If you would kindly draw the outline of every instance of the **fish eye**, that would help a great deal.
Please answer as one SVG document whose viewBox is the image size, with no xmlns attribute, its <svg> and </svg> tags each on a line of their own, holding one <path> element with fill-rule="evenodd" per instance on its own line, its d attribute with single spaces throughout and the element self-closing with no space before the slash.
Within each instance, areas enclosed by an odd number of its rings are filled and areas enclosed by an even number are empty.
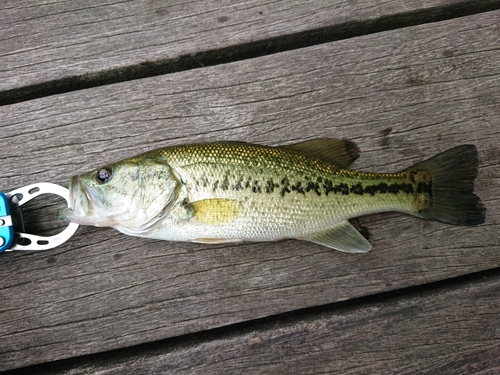
<svg viewBox="0 0 500 375">
<path fill-rule="evenodd" d="M 112 177 L 112 172 L 109 168 L 105 168 L 105 167 L 98 170 L 96 175 L 95 177 L 96 181 L 100 184 L 104 184 L 110 181 Z"/>
</svg>

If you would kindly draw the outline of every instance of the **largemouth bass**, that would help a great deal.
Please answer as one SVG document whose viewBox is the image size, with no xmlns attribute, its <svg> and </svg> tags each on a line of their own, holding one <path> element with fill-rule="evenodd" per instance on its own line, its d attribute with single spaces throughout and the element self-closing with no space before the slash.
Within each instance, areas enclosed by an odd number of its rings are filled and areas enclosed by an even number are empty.
<svg viewBox="0 0 500 375">
<path fill-rule="evenodd" d="M 60 211 L 61 218 L 84 225 L 109 226 L 129 235 L 165 240 L 210 243 L 249 241 L 270 241 L 291 238 L 305 240 L 344 252 L 361 253 L 371 250 L 371 244 L 349 223 L 348 219 L 367 214 L 388 211 L 399 211 L 424 218 L 457 225 L 476 225 L 484 222 L 486 209 L 477 196 L 472 193 L 477 170 L 477 151 L 474 145 L 459 146 L 397 173 L 370 173 L 346 169 L 360 154 L 354 142 L 334 139 L 316 139 L 295 144 L 278 147 L 271 147 L 234 142 L 182 145 L 155 150 L 98 168 L 90 173 L 73 177 L 70 182 L 70 208 Z"/>
</svg>

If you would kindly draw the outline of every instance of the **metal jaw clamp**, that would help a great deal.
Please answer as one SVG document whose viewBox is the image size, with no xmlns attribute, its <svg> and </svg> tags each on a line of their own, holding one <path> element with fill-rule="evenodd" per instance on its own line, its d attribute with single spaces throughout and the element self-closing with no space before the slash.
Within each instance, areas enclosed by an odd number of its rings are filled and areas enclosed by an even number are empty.
<svg viewBox="0 0 500 375">
<path fill-rule="evenodd" d="M 62 244 L 74 235 L 79 225 L 75 223 L 71 223 L 61 232 L 55 235 L 47 237 L 24 233 L 18 229 L 23 228 L 22 221 L 21 206 L 36 197 L 42 194 L 55 194 L 65 199 L 69 207 L 69 190 L 57 184 L 47 183 L 38 183 L 17 189 L 5 194 L 0 193 L 0 253 L 4 251 L 23 250 L 45 250 L 54 248 Z"/>
</svg>

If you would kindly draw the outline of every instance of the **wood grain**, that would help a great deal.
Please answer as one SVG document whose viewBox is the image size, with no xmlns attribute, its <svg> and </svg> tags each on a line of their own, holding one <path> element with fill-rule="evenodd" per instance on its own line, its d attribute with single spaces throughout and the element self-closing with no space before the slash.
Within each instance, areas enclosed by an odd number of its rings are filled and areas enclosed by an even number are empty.
<svg viewBox="0 0 500 375">
<path fill-rule="evenodd" d="M 500 317 L 498 313 L 498 291 L 500 287 L 500 276 L 497 272 L 479 278 L 463 280 L 444 287 L 428 287 L 424 290 L 403 291 L 401 295 L 393 294 L 362 302 L 338 304 L 277 317 L 271 323 L 267 320 L 252 323 L 248 325 L 177 340 L 170 340 L 160 343 L 87 358 L 79 359 L 37 369 L 38 375 L 75 375 L 93 373 L 104 375 L 133 374 L 269 374 L 417 374 L 497 374 L 500 370 Z"/>
<path fill-rule="evenodd" d="M 129 237 L 107 229 L 81 228 L 75 238 L 64 246 L 46 253 L 7 254 L 0 257 L 0 370 L 93 353 L 190 333 L 293 310 L 330 303 L 462 275 L 500 266 L 498 235 L 500 207 L 499 139 L 500 101 L 499 30 L 500 11 L 335 42 L 246 61 L 106 86 L 0 107 L 2 177 L 0 183 L 5 190 L 40 180 L 66 184 L 70 175 L 156 147 L 187 142 L 234 139 L 269 144 L 280 144 L 324 136 L 354 139 L 363 151 L 354 168 L 393 172 L 460 143 L 474 143 L 480 151 L 480 168 L 475 190 L 488 208 L 486 224 L 478 227 L 454 227 L 395 214 L 375 215 L 359 219 L 368 228 L 374 251 L 364 255 L 343 254 L 300 241 L 224 246 L 210 246 L 152 241 Z M 39 209 L 43 202 L 31 208 L 44 230 L 59 225 L 54 214 Z"/>
<path fill-rule="evenodd" d="M 359 0 L 353 1 L 266 1 L 250 0 L 234 2 L 213 0 L 168 2 L 153 0 L 128 1 L 120 0 L 86 0 L 53 2 L 33 0 L 24 1 L 4 0 L 0 6 L 0 92 L 41 84 L 46 86 L 38 88 L 41 94 L 46 90 L 55 90 L 65 85 L 77 84 L 64 82 L 68 78 L 79 76 L 78 85 L 84 87 L 90 81 L 105 81 L 111 72 L 120 80 L 130 79 L 149 64 L 152 70 L 163 61 L 174 62 L 182 56 L 187 56 L 209 50 L 218 50 L 242 44 L 280 37 L 288 34 L 370 20 L 398 14 L 400 18 L 411 12 L 450 6 L 449 13 L 459 4 L 471 2 L 456 0 L 426 0 L 401 2 L 390 0 L 367 3 Z M 468 6 L 473 10 L 496 2 L 479 0 Z M 447 13 L 437 10 L 429 13 L 427 17 Z M 47 81 L 57 81 L 50 89 Z M 216 56 L 224 61 L 229 56 Z"/>
</svg>

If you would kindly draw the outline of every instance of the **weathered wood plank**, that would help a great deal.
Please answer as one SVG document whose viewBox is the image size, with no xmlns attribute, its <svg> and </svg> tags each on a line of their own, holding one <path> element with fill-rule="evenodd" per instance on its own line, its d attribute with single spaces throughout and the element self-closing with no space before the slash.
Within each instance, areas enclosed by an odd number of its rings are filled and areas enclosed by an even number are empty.
<svg viewBox="0 0 500 375">
<path fill-rule="evenodd" d="M 500 372 L 500 318 L 498 311 L 498 292 L 500 288 L 500 277 L 498 273 L 482 279 L 469 280 L 451 286 L 427 288 L 424 292 L 407 291 L 401 296 L 394 295 L 352 304 L 339 304 L 313 310 L 281 316 L 272 322 L 259 322 L 231 331 L 215 332 L 202 337 L 195 336 L 188 339 L 175 339 L 150 346 L 107 354 L 105 363 L 101 355 L 37 369 L 39 375 L 73 375 L 95 373 L 106 375 L 131 374 L 270 374 L 455 374 L 496 374 Z"/>
<path fill-rule="evenodd" d="M 280 1 L 276 0 L 267 2 L 251 0 L 237 2 L 212 0 L 167 2 L 148 0 L 133 1 L 101 0 L 60 1 L 52 2 L 3 0 L 0 7 L 0 92 L 57 80 L 57 84 L 52 89 L 68 85 L 61 80 L 76 76 L 83 76 L 78 84 L 83 85 L 96 78 L 98 72 L 106 72 L 99 80 L 104 80 L 111 70 L 116 70 L 113 74 L 125 80 L 144 69 L 158 69 L 153 65 L 166 60 L 174 62 L 180 57 L 205 51 L 222 49 L 232 46 L 320 28 L 329 27 L 394 15 L 437 8 L 434 13 L 429 13 L 427 17 L 447 13 L 437 9 L 464 3 L 465 8 L 482 9 L 496 2 L 491 0 L 479 0 L 475 2 L 455 0 L 426 0 L 401 2 L 390 0 L 379 1 L 368 4 L 363 1 Z M 119 71 L 133 66 L 133 70 Z M 153 63 L 149 67 L 143 63 Z"/>
<path fill-rule="evenodd" d="M 72 174 L 156 147 L 186 142 L 235 139 L 276 145 L 324 135 L 355 139 L 363 153 L 355 168 L 394 171 L 460 143 L 476 143 L 480 154 L 480 167 L 476 191 L 488 208 L 486 224 L 472 228 L 453 227 L 396 214 L 376 215 L 359 220 L 370 232 L 374 251 L 365 255 L 344 254 L 299 241 L 231 246 L 207 246 L 144 240 L 121 235 L 112 230 L 83 227 L 68 245 L 45 253 L 8 254 L 0 257 L 0 322 L 0 370 L 138 344 L 302 308 L 320 305 L 442 279 L 500 266 L 498 235 L 500 206 L 499 141 L 500 104 L 499 27 L 500 11 L 341 41 L 252 60 L 75 92 L 0 108 L 2 164 L 1 186 L 11 188 L 41 180 L 64 184 Z M 58 222 L 45 212 L 37 215 L 43 227 L 54 227 Z"/>
</svg>

